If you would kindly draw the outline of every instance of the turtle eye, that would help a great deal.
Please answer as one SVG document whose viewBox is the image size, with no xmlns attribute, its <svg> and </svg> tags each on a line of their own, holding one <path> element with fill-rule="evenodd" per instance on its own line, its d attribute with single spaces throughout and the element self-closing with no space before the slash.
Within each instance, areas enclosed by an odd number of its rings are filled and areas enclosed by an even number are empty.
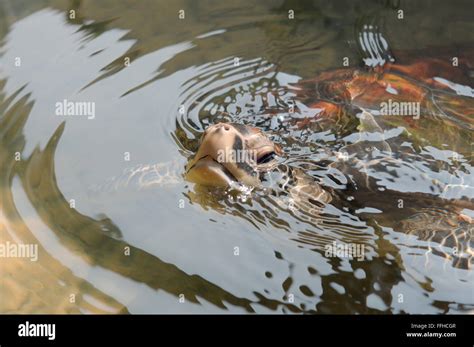
<svg viewBox="0 0 474 347">
<path fill-rule="evenodd" d="M 267 163 L 275 158 L 275 152 L 270 152 L 257 159 L 257 164 L 262 164 Z"/>
</svg>

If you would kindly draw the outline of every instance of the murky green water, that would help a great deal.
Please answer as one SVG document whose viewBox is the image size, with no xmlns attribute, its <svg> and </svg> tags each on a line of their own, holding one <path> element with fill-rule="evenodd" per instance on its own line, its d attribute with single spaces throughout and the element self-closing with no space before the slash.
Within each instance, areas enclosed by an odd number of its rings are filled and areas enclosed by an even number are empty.
<svg viewBox="0 0 474 347">
<path fill-rule="evenodd" d="M 426 1 L 124 1 L 26 1 L 0 0 L 0 208 L 0 244 L 38 244 L 38 261 L 13 257 L 0 257 L 0 311 L 43 313 L 86 312 L 175 313 L 306 312 L 329 313 L 474 313 L 473 228 L 461 215 L 474 217 L 472 205 L 474 178 L 472 129 L 474 104 L 474 20 L 471 1 L 446 2 Z M 184 166 L 198 146 L 197 139 L 206 127 L 220 120 L 253 125 L 265 130 L 286 152 L 280 163 L 286 168 L 302 170 L 352 204 L 327 204 L 322 212 L 292 202 L 287 188 L 257 189 L 244 196 L 198 189 L 183 179 Z M 458 68 L 429 71 L 430 77 L 441 77 L 446 90 L 425 87 L 420 120 L 375 114 L 379 95 L 369 93 L 361 103 L 376 119 L 376 127 L 368 127 L 349 109 L 339 118 L 306 123 L 317 113 L 314 105 L 321 97 L 313 80 L 299 90 L 298 83 L 328 71 L 330 82 L 346 60 L 352 70 L 385 58 L 401 65 L 431 59 L 452 63 L 453 56 L 461 62 Z M 64 100 L 95 102 L 95 116 L 57 116 L 55 104 Z M 334 244 L 363 246 L 363 260 L 342 256 L 328 257 L 327 247 Z M 402 84 L 386 87 L 403 89 L 407 84 L 420 86 L 413 75 Z M 352 156 L 347 162 L 337 157 L 343 148 Z M 448 198 L 463 201 L 464 205 L 449 204 Z M 332 100 L 331 87 L 324 96 Z M 346 188 L 353 181 L 359 189 Z M 295 18 L 287 18 L 293 9 Z"/>
</svg>

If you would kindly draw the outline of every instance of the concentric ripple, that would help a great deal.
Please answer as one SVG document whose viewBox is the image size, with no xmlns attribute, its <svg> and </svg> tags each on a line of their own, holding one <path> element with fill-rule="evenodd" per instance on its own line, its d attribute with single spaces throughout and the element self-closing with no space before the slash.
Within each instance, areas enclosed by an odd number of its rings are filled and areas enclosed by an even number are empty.
<svg viewBox="0 0 474 347">
<path fill-rule="evenodd" d="M 422 2 L 410 5 L 410 14 L 403 22 L 397 18 L 398 2 L 320 1 L 213 2 L 179 1 L 100 1 L 60 1 L 0 3 L 0 170 L 0 242 L 33 243 L 39 247 L 39 262 L 1 259 L 0 312 L 61 313 L 202 313 L 249 312 L 274 313 L 474 313 L 472 254 L 474 168 L 472 147 L 473 95 L 472 47 L 464 41 L 474 30 L 471 16 L 450 5 L 428 17 Z M 196 151 L 202 131 L 216 122 L 236 122 L 261 128 L 285 150 L 275 170 L 262 175 L 262 187 L 203 188 L 183 180 L 186 161 Z M 55 115 L 54 104 L 65 99 L 96 102 L 96 119 Z M 386 99 L 421 102 L 420 119 L 381 114 L 380 103 Z M 175 16 L 182 7 L 187 11 L 185 21 Z M 69 302 L 69 293 L 76 293 L 76 304 Z M 453 67 L 451 57 L 459 57 L 459 66 Z M 72 5 L 78 17 L 67 16 Z M 21 56 L 22 66 L 13 64 Z"/>
</svg>

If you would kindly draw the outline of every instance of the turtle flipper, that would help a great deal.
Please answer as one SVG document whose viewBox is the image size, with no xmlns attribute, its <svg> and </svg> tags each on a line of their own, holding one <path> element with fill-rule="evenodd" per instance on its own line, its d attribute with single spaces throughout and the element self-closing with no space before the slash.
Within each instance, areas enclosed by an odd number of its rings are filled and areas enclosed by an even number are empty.
<svg viewBox="0 0 474 347">
<path fill-rule="evenodd" d="M 158 163 L 138 165 L 134 167 L 124 169 L 120 175 L 111 177 L 101 184 L 90 186 L 88 190 L 93 194 L 106 193 L 127 189 L 138 190 L 156 187 L 163 187 L 177 184 L 183 181 L 182 175 L 181 173 L 183 170 L 178 162 L 174 161 Z"/>
<path fill-rule="evenodd" d="M 419 240 L 427 242 L 426 249 L 426 256 L 433 254 L 444 258 L 451 263 L 453 267 L 464 269 L 472 269 L 474 265 L 474 224 L 471 219 L 466 219 L 463 214 L 453 213 L 432 209 L 425 209 L 398 223 L 397 229 L 407 234 L 416 236 Z"/>
<path fill-rule="evenodd" d="M 368 172 L 371 167 L 378 164 L 383 160 L 393 160 L 391 147 L 385 139 L 384 132 L 371 113 L 363 109 L 362 112 L 358 114 L 359 124 L 358 128 L 359 132 L 355 136 L 353 142 L 343 147 L 339 151 L 341 160 L 334 162 L 333 166 L 340 169 L 347 175 L 354 177 L 353 181 L 357 182 L 357 186 L 372 190 L 375 188 L 370 185 L 370 178 Z M 361 183 L 365 184 L 361 187 Z"/>
</svg>

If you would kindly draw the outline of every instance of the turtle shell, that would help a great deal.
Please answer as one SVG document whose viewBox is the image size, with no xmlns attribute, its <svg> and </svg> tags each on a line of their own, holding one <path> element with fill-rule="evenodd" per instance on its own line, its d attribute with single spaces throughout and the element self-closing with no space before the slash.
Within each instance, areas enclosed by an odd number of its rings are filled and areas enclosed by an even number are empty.
<svg viewBox="0 0 474 347">
<path fill-rule="evenodd" d="M 471 147 L 472 131 L 474 127 L 474 89 L 469 86 L 472 82 L 471 71 L 468 64 L 453 66 L 448 59 L 444 60 L 429 58 L 422 60 L 414 60 L 405 65 L 397 64 L 387 64 L 382 67 L 372 68 L 349 68 L 323 72 L 314 78 L 300 81 L 295 86 L 297 100 L 313 111 L 305 114 L 309 115 L 295 120 L 298 129 L 310 129 L 314 131 L 329 131 L 341 137 L 353 132 L 358 125 L 355 116 L 362 111 L 369 111 L 375 118 L 381 129 L 403 127 L 410 136 L 415 146 L 429 144 L 440 147 L 449 143 L 453 149 L 464 151 L 463 155 L 472 158 L 472 152 L 465 150 Z M 417 112 L 412 114 L 403 114 L 403 107 L 417 107 Z M 392 105 L 400 108 L 398 116 L 390 113 Z M 445 131 L 437 131 L 441 126 Z"/>
</svg>

